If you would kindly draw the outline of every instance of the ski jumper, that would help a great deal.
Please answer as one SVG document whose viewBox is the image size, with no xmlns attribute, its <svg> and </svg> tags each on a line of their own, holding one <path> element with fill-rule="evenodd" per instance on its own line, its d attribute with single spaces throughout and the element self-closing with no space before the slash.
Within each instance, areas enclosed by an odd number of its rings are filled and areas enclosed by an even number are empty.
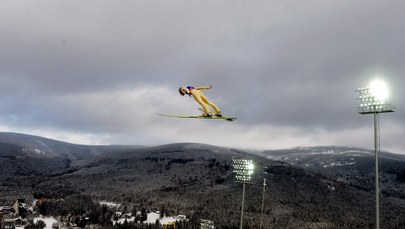
<svg viewBox="0 0 405 229">
<path fill-rule="evenodd" d="M 205 90 L 212 88 L 210 87 L 212 86 L 202 87 L 197 87 L 187 86 L 188 92 L 186 91 L 187 94 L 193 97 L 196 101 L 202 108 L 205 114 L 210 114 L 210 108 L 208 107 L 212 107 L 214 110 L 216 114 L 220 114 L 220 110 L 217 105 L 212 102 L 206 97 L 202 91 Z"/>
</svg>

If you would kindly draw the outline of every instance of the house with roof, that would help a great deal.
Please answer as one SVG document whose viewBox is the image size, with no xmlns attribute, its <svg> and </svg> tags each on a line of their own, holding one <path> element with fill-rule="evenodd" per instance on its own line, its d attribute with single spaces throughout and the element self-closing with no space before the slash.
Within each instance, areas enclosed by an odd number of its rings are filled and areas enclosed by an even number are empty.
<svg viewBox="0 0 405 229">
<path fill-rule="evenodd" d="M 25 214 L 27 211 L 27 204 L 25 203 L 25 199 L 17 199 L 15 203 L 13 205 L 14 212 L 17 216 L 21 216 Z"/>
</svg>

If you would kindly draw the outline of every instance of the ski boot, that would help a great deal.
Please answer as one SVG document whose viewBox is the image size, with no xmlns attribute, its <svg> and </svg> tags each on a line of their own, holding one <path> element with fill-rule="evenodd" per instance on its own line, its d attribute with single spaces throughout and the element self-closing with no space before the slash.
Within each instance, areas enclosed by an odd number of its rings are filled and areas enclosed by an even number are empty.
<svg viewBox="0 0 405 229">
<path fill-rule="evenodd" d="M 222 117 L 222 115 L 220 111 L 214 114 L 216 115 L 214 116 L 218 117 Z"/>
</svg>

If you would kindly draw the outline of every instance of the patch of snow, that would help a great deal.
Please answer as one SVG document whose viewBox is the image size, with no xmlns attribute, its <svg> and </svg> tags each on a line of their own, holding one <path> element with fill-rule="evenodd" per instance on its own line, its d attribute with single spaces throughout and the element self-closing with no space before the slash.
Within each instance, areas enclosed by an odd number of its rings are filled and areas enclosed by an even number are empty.
<svg viewBox="0 0 405 229">
<path fill-rule="evenodd" d="M 331 190 L 333 192 L 336 190 L 335 187 L 334 187 L 330 185 L 328 185 L 329 190 Z"/>
<path fill-rule="evenodd" d="M 177 221 L 186 220 L 186 216 L 184 215 L 175 216 L 171 217 L 164 217 L 160 218 L 160 213 L 158 212 L 147 213 L 147 220 L 143 222 L 147 224 L 155 224 L 157 219 L 158 221 L 159 219 L 160 224 L 167 224 L 172 223 Z"/>
<path fill-rule="evenodd" d="M 347 166 L 352 165 L 358 163 L 356 162 L 332 162 L 332 163 L 325 165 L 323 165 L 323 168 L 336 167 Z"/>
<path fill-rule="evenodd" d="M 102 205 L 106 205 L 108 207 L 113 208 L 122 206 L 120 204 L 106 201 L 99 201 L 99 204 Z"/>
<path fill-rule="evenodd" d="M 154 224 L 158 218 L 160 222 L 160 214 L 158 213 L 151 212 L 153 213 L 148 213 L 147 216 L 147 220 L 143 222 L 149 224 Z"/>
<path fill-rule="evenodd" d="M 348 150 L 340 150 L 326 149 L 316 150 L 312 149 L 307 149 L 307 151 L 305 152 L 287 153 L 283 155 L 276 155 L 278 156 L 266 154 L 268 159 L 269 159 L 286 161 L 296 159 L 294 160 L 299 160 L 308 156 L 329 155 L 333 156 L 336 155 L 345 155 L 353 157 L 361 157 L 363 156 L 372 154 L 372 153 L 368 151 Z"/>
<path fill-rule="evenodd" d="M 158 212 L 150 212 L 152 213 L 147 213 L 147 220 L 142 223 L 147 224 L 155 224 L 157 219 L 158 221 L 159 219 L 160 224 L 165 224 L 172 223 L 177 221 L 186 220 L 186 216 L 182 215 L 171 217 L 164 217 L 160 218 L 160 213 Z M 116 221 L 113 221 L 114 226 L 117 223 L 122 224 L 126 221 L 129 222 L 133 222 L 135 221 L 135 217 L 130 214 L 125 214 L 124 217 L 122 217 Z"/>
<path fill-rule="evenodd" d="M 114 221 L 114 226 L 116 222 L 117 223 L 123 224 L 126 220 L 129 224 L 129 222 L 134 222 L 135 219 L 136 218 L 132 216 L 127 218 L 121 218 L 117 220 L 119 221 Z"/>
<path fill-rule="evenodd" d="M 53 224 L 59 222 L 53 217 L 47 217 L 39 216 L 41 217 L 34 218 L 33 221 L 35 223 L 39 221 L 40 220 L 44 221 L 46 225 L 44 229 L 50 229 L 54 228 L 52 226 Z"/>
<path fill-rule="evenodd" d="M 41 155 L 45 155 L 46 153 L 36 148 L 35 147 L 33 151 L 38 154 Z"/>
</svg>

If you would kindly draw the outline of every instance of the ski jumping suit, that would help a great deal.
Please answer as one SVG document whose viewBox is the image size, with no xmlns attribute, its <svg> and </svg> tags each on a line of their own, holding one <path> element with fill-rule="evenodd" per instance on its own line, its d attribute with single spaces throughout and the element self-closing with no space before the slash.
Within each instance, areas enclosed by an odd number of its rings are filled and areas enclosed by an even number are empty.
<svg viewBox="0 0 405 229">
<path fill-rule="evenodd" d="M 210 114 L 210 110 L 209 106 L 211 106 L 214 110 L 216 114 L 220 114 L 220 110 L 217 105 L 210 101 L 208 99 L 204 94 L 202 91 L 202 90 L 206 90 L 212 88 L 210 87 L 196 87 L 188 86 L 186 87 L 189 91 L 188 95 L 193 96 L 193 97 L 201 106 L 205 114 Z"/>
</svg>

